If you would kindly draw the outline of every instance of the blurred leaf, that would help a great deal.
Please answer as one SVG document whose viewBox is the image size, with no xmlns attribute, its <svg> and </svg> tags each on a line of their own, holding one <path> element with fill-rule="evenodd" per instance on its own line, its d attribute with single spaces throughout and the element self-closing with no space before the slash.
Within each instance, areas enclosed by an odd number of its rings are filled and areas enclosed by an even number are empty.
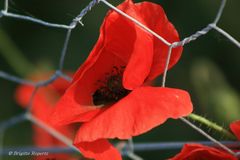
<svg viewBox="0 0 240 160">
<path fill-rule="evenodd" d="M 240 119 L 240 103 L 239 96 L 236 90 L 231 87 L 218 67 L 211 61 L 206 59 L 201 59 L 194 62 L 191 67 L 191 80 L 195 91 L 198 98 L 201 109 L 205 112 L 209 114 L 213 114 L 214 118 L 215 118 L 221 122 L 226 122 L 228 123 L 234 120 Z"/>
<path fill-rule="evenodd" d="M 0 28 L 0 53 L 3 57 L 8 63 L 15 71 L 17 73 L 22 76 L 26 75 L 28 73 L 32 70 L 33 66 L 33 64 L 32 64 L 28 61 L 17 47 L 15 44 L 5 32 L 5 31 Z"/>
</svg>

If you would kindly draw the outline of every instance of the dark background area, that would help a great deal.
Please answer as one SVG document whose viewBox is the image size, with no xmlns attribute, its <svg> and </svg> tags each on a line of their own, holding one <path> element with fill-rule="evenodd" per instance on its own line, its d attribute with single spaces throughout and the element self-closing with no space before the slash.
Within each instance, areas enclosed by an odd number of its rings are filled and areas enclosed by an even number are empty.
<svg viewBox="0 0 240 160">
<path fill-rule="evenodd" d="M 240 119 L 240 101 L 239 97 L 240 85 L 239 86 L 240 78 L 239 74 L 240 68 L 240 49 L 223 36 L 213 29 L 207 34 L 185 46 L 182 57 L 176 66 L 168 72 L 167 82 L 166 86 L 184 89 L 190 92 L 194 106 L 194 112 L 227 127 L 231 121 Z M 44 70 L 53 70 L 57 68 L 63 44 L 65 38 L 66 30 L 62 29 L 51 28 L 22 20 L 4 17 L 0 19 L 0 30 L 11 39 L 13 44 L 23 56 L 27 58 L 34 66 L 31 71 Z M 220 5 L 221 0 L 197 0 L 193 1 L 187 0 L 157 0 L 151 1 L 162 5 L 170 21 L 174 24 L 180 35 L 181 39 L 192 34 L 206 26 L 213 21 Z M 65 61 L 64 69 L 75 71 L 84 61 L 98 38 L 99 29 L 106 13 L 109 8 L 102 3 L 92 9 L 83 19 L 84 27 L 79 25 L 73 31 Z M 69 24 L 74 17 L 91 1 L 89 0 L 64 0 L 58 1 L 54 0 L 50 1 L 34 0 L 31 1 L 23 0 L 10 1 L 10 6 L 9 11 L 35 17 L 50 22 L 64 24 Z M 134 138 L 134 142 L 165 142 L 184 141 L 207 140 L 198 133 L 179 120 L 168 120 L 164 125 L 160 126 L 145 134 Z M 14 94 L 17 84 L 0 78 L 0 121 L 5 120 L 24 111 L 21 107 L 17 105 L 14 98 Z M 229 0 L 219 22 L 218 26 L 226 31 L 238 40 L 240 40 L 240 24 L 239 17 L 240 13 L 239 8 L 240 4 L 240 0 Z M 4 140 L 4 146 L 25 146 L 31 144 L 32 131 L 30 123 L 25 122 L 9 128 L 5 133 Z M 136 153 L 148 160 L 169 158 L 180 150 L 162 150 L 160 151 L 150 151 Z M 0 70 L 18 76 L 25 78 L 17 73 L 15 69 L 11 67 L 0 49 Z M 210 131 L 211 135 L 217 137 L 221 140 L 226 139 L 221 135 Z M 123 1 L 111 1 L 115 6 Z M 4 43 L 5 38 L 0 36 L 0 43 Z M 155 83 L 161 84 L 161 76 Z M 13 159 L 17 157 L 4 157 L 4 159 Z M 3 8 L 3 1 L 0 1 L 0 8 Z"/>
</svg>

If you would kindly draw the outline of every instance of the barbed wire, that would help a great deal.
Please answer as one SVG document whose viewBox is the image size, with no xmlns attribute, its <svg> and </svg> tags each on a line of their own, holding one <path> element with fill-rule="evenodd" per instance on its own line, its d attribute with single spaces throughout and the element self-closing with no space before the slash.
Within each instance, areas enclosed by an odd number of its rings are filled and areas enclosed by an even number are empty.
<svg viewBox="0 0 240 160">
<path fill-rule="evenodd" d="M 110 8 L 131 21 L 154 36 L 165 44 L 169 47 L 168 55 L 163 75 L 162 83 L 162 87 L 165 87 L 167 75 L 167 70 L 169 63 L 171 55 L 172 49 L 181 46 L 183 46 L 197 39 L 201 36 L 206 35 L 212 28 L 224 36 L 231 42 L 240 48 L 240 43 L 233 37 L 217 25 L 217 24 L 220 19 L 224 9 L 227 0 L 222 0 L 219 9 L 213 22 L 208 24 L 205 28 L 189 36 L 178 42 L 171 43 L 135 19 L 117 8 L 106 0 L 92 0 L 68 25 L 48 22 L 43 20 L 32 17 L 19 14 L 12 13 L 8 11 L 9 7 L 8 0 L 4 0 L 4 9 L 0 11 L 0 18 L 5 17 L 13 18 L 31 22 L 48 27 L 58 28 L 66 30 L 66 34 L 65 39 L 60 55 L 59 64 L 57 70 L 47 80 L 35 82 L 12 75 L 0 70 L 0 78 L 20 84 L 29 85 L 34 87 L 26 112 L 12 117 L 7 120 L 0 123 L 0 156 L 6 154 L 9 150 L 8 148 L 4 149 L 3 146 L 4 132 L 10 127 L 27 120 L 35 124 L 46 131 L 50 134 L 56 138 L 61 141 L 69 147 L 64 149 L 55 147 L 53 148 L 46 148 L 46 151 L 51 152 L 65 152 L 65 150 L 72 152 L 79 152 L 77 148 L 73 145 L 71 140 L 43 122 L 33 115 L 31 112 L 32 101 L 36 93 L 39 88 L 50 84 L 60 77 L 65 79 L 71 82 L 71 78 L 67 75 L 63 73 L 64 63 L 67 52 L 69 41 L 71 37 L 72 30 L 76 28 L 77 24 L 83 25 L 82 20 L 85 15 L 96 5 L 101 2 Z M 180 148 L 185 142 L 152 143 L 148 143 L 136 144 L 130 138 L 128 145 L 126 152 L 125 152 L 128 157 L 134 160 L 138 160 L 143 159 L 133 153 L 136 151 L 140 151 L 140 148 L 144 148 L 144 150 L 154 150 L 167 149 Z M 188 120 L 183 117 L 180 118 L 183 122 L 187 124 L 210 140 L 212 142 L 203 142 L 204 144 L 209 145 L 217 144 L 220 147 L 230 153 L 236 156 L 237 154 L 226 146 L 235 145 L 235 144 L 235 142 L 220 142 L 215 139 L 198 127 Z M 21 147 L 22 149 L 31 150 L 41 150 L 41 148 L 32 147 L 28 148 Z M 236 145 L 240 146 L 238 142 Z"/>
</svg>

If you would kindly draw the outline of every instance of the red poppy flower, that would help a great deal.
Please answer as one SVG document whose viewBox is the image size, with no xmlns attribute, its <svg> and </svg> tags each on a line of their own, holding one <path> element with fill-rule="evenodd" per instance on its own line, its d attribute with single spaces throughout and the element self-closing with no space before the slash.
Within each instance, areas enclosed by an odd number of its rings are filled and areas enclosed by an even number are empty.
<svg viewBox="0 0 240 160">
<path fill-rule="evenodd" d="M 77 71 L 70 86 L 57 104 L 56 110 L 52 117 L 54 123 L 59 125 L 77 122 L 83 122 L 76 136 L 74 143 L 86 157 L 89 157 L 103 160 L 117 160 L 122 159 L 117 151 L 105 138 L 114 138 L 127 139 L 145 132 L 163 123 L 169 118 L 177 118 L 188 115 L 192 110 L 192 106 L 189 94 L 185 91 L 171 88 L 151 87 L 148 82 L 152 80 L 163 72 L 167 57 L 168 47 L 162 42 L 149 33 L 116 12 L 111 10 L 107 15 L 101 27 L 100 36 L 94 48 L 85 62 Z M 174 27 L 168 20 L 163 9 L 159 5 L 148 2 L 134 4 L 131 0 L 127 0 L 117 7 L 123 11 L 133 17 L 163 37 L 170 42 L 179 41 L 178 34 Z M 169 68 L 173 66 L 180 58 L 182 51 L 182 47 L 173 49 Z"/>
<path fill-rule="evenodd" d="M 202 145 L 198 144 L 185 144 L 181 152 L 173 158 L 169 159 L 172 160 L 208 160 L 238 160 L 237 158 L 230 154 L 226 152 L 215 148 Z"/>
<path fill-rule="evenodd" d="M 60 78 L 55 81 L 46 87 L 41 87 L 36 94 L 32 102 L 32 114 L 42 121 L 49 125 L 50 125 L 49 120 L 49 116 L 51 115 L 54 108 L 55 104 L 60 97 L 64 92 L 67 87 L 69 86 L 69 82 L 63 79 Z M 44 130 L 34 125 L 33 126 L 33 134 L 34 132 L 33 138 L 34 144 L 39 147 L 43 147 L 58 146 L 62 147 L 67 146 L 63 144 L 63 143 L 52 136 Z M 28 104 L 31 96 L 34 89 L 32 86 L 22 85 L 21 85 L 17 88 L 16 93 L 16 98 L 18 103 L 25 108 Z M 68 125 L 69 126 L 61 126 L 51 125 L 51 127 L 52 127 L 66 136 L 72 139 L 73 139 L 76 128 L 72 126 Z M 66 159 L 70 159 L 72 156 L 65 154 L 51 154 L 47 156 L 38 156 L 34 159 L 41 159 L 45 158 L 60 159 L 64 160 Z M 47 74 L 43 75 L 39 74 L 40 75 L 36 75 L 31 79 L 38 80 L 42 80 L 42 79 L 47 77 Z"/>
<path fill-rule="evenodd" d="M 185 144 L 181 152 L 174 157 L 169 160 L 204 160 L 238 160 L 238 158 L 237 158 L 225 151 L 215 148 L 202 145 L 198 144 Z M 230 127 L 232 131 L 238 139 L 239 141 L 240 139 L 240 121 L 237 121 L 230 124 Z"/>
</svg>

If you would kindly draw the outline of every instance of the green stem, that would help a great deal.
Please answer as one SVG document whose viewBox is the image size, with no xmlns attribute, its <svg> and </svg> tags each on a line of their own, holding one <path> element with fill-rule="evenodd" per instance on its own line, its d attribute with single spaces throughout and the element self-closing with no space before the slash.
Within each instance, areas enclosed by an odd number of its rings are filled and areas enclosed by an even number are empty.
<svg viewBox="0 0 240 160">
<path fill-rule="evenodd" d="M 213 129 L 222 134 L 227 136 L 229 138 L 233 140 L 236 140 L 236 137 L 230 132 L 226 129 L 221 126 L 220 126 L 217 124 L 199 115 L 193 113 L 187 116 L 188 118 L 198 122 L 207 126 L 208 127 Z"/>
<path fill-rule="evenodd" d="M 22 76 L 26 76 L 26 74 L 30 73 L 34 67 L 33 66 L 21 53 L 14 43 L 6 33 L 0 28 L 0 53 L 2 56 L 14 70 L 16 73 Z"/>
</svg>

